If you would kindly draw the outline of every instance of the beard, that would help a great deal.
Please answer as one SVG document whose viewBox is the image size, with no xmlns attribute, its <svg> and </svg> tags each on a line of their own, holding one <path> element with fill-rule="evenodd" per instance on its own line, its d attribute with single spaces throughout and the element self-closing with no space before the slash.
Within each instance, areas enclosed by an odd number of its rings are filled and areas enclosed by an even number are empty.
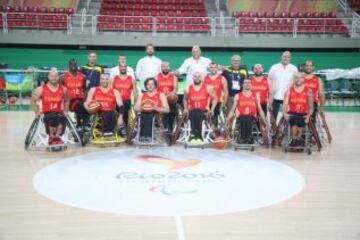
<svg viewBox="0 0 360 240">
<path fill-rule="evenodd" d="M 125 75 L 126 74 L 126 70 L 124 71 L 120 71 L 120 74 Z"/>
<path fill-rule="evenodd" d="M 261 71 L 260 73 L 255 73 L 255 76 L 261 76 L 262 75 Z"/>
<path fill-rule="evenodd" d="M 167 75 L 169 72 L 169 70 L 164 70 L 161 72 L 165 75 Z"/>
<path fill-rule="evenodd" d="M 201 84 L 201 81 L 194 81 L 194 85 L 198 86 L 199 85 Z"/>
</svg>

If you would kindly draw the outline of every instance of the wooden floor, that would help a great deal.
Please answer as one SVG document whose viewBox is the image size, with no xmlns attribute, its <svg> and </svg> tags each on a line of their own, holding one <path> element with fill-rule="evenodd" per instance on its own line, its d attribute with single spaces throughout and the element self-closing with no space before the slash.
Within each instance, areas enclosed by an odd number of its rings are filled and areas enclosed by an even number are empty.
<svg viewBox="0 0 360 240">
<path fill-rule="evenodd" d="M 320 153 L 315 152 L 310 156 L 300 153 L 284 153 L 279 149 L 274 150 L 258 149 L 255 154 L 279 160 L 297 170 L 304 176 L 306 183 L 304 190 L 297 196 L 285 202 L 265 208 L 231 214 L 211 216 L 182 217 L 184 237 L 178 235 L 175 217 L 139 217 L 93 212 L 70 207 L 51 201 L 35 192 L 32 186 L 32 178 L 38 170 L 65 157 L 103 150 L 95 147 L 72 149 L 60 153 L 38 152 L 26 152 L 23 148 L 24 137 L 33 117 L 32 112 L 0 112 L 0 240 L 37 240 L 41 239 L 52 240 L 146 240 L 173 240 L 177 239 L 196 240 L 291 240 L 302 239 L 307 240 L 360 239 L 360 117 L 360 113 L 328 113 L 327 118 L 332 131 L 334 140 L 332 145 L 327 147 Z"/>
</svg>

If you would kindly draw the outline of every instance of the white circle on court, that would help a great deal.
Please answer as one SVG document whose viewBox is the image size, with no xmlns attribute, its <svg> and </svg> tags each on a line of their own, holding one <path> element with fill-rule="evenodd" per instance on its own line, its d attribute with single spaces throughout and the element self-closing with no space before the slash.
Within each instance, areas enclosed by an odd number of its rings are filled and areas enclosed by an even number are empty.
<svg viewBox="0 0 360 240">
<path fill-rule="evenodd" d="M 33 179 L 33 185 L 39 193 L 55 201 L 75 207 L 96 211 L 133 215 L 164 216 L 184 216 L 231 213 L 268 206 L 288 199 L 300 192 L 304 185 L 304 179 L 297 171 L 281 163 L 257 156 L 228 151 L 192 149 L 185 150 L 179 147 L 166 148 L 124 150 L 118 149 L 68 158 L 48 166 L 40 170 Z"/>
</svg>

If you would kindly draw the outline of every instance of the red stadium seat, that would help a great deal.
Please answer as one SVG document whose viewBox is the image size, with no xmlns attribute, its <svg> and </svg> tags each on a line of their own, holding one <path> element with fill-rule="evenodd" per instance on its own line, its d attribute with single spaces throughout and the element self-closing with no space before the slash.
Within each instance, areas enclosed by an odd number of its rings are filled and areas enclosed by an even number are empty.
<svg viewBox="0 0 360 240">
<path fill-rule="evenodd" d="M 66 14 L 70 15 L 73 14 L 74 10 L 73 8 L 67 8 L 66 10 Z"/>
</svg>

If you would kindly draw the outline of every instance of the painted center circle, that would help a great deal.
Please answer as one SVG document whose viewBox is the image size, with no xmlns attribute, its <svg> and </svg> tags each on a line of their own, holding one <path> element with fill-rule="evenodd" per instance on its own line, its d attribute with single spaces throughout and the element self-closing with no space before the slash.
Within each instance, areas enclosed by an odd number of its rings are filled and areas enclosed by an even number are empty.
<svg viewBox="0 0 360 240">
<path fill-rule="evenodd" d="M 304 185 L 304 179 L 297 171 L 281 163 L 257 156 L 226 151 L 193 149 L 185 150 L 181 148 L 165 148 L 126 150 L 119 149 L 68 158 L 43 168 L 35 175 L 33 182 L 35 189 L 41 194 L 55 201 L 71 206 L 90 210 L 131 215 L 167 216 L 183 216 L 231 213 L 268 206 L 286 200 L 300 192 Z"/>
</svg>

